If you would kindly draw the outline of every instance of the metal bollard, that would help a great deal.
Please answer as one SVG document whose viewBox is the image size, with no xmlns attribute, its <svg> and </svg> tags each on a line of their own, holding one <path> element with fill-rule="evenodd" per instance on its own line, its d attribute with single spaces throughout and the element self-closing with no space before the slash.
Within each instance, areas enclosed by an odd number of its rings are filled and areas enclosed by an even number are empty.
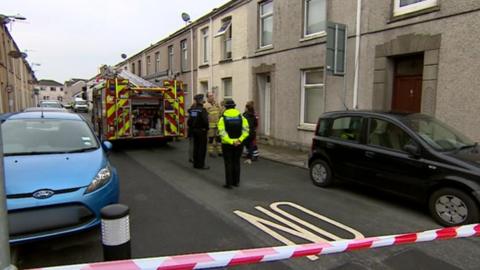
<svg viewBox="0 0 480 270">
<path fill-rule="evenodd" d="M 112 204 L 101 209 L 101 215 L 102 219 L 101 223 L 102 235 L 102 240 L 104 261 L 123 260 L 131 258 L 130 230 L 129 223 L 129 209 L 127 206 L 120 204 Z"/>
</svg>

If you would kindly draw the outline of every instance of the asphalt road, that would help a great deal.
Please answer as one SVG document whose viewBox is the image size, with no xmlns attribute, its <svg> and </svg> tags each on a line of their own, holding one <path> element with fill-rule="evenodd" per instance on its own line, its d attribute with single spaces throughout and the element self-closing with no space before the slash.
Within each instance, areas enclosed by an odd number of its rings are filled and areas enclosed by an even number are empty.
<svg viewBox="0 0 480 270">
<path fill-rule="evenodd" d="M 208 159 L 211 170 L 194 170 L 187 160 L 187 142 L 175 142 L 166 146 L 133 144 L 115 145 L 116 150 L 110 155 L 111 161 L 118 170 L 121 180 L 121 202 L 129 206 L 131 210 L 132 255 L 136 258 L 151 257 L 200 252 L 283 245 L 280 241 L 240 217 L 238 213 L 248 214 L 280 224 L 272 215 L 283 216 L 272 208 L 272 204 L 278 202 L 289 202 L 279 207 L 299 218 L 294 224 L 301 227 L 308 222 L 341 238 L 353 238 L 352 233 L 317 218 L 321 215 L 349 227 L 367 237 L 420 231 L 438 228 L 421 206 L 351 184 L 341 183 L 332 188 L 326 189 L 317 188 L 311 184 L 306 170 L 265 160 L 242 166 L 242 180 L 239 188 L 232 190 L 222 188 L 224 177 L 222 158 Z M 478 269 L 480 264 L 480 239 L 469 238 L 353 252 L 326 256 L 313 260 L 302 258 L 282 262 L 236 267 L 240 269 L 455 269 Z M 13 247 L 13 253 L 20 268 L 28 268 L 101 261 L 102 253 L 99 228 L 84 233 Z M 295 243 L 307 243 L 308 241 L 275 229 L 282 236 Z M 317 217 L 293 207 L 292 203 L 317 213 Z"/>
</svg>

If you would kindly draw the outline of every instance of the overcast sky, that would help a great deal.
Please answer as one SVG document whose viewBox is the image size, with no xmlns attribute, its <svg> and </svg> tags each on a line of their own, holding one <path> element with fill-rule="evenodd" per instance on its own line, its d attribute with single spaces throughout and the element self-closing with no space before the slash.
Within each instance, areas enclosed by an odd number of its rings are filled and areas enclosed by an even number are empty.
<svg viewBox="0 0 480 270">
<path fill-rule="evenodd" d="M 101 64 L 115 64 L 121 61 L 120 54 L 125 53 L 129 56 L 134 54 L 174 32 L 186 24 L 181 20 L 181 12 L 187 12 L 194 20 L 229 1 L 226 0 L 175 0 L 171 1 L 161 0 L 0 0 L 0 14 L 11 15 L 20 14 L 28 19 L 24 22 L 18 21 L 13 23 L 11 32 L 20 50 L 27 52 L 28 56 L 27 60 L 31 63 L 38 63 L 42 66 L 32 66 L 38 79 L 53 79 L 61 83 L 71 78 L 90 78 L 95 75 L 98 68 Z"/>
</svg>

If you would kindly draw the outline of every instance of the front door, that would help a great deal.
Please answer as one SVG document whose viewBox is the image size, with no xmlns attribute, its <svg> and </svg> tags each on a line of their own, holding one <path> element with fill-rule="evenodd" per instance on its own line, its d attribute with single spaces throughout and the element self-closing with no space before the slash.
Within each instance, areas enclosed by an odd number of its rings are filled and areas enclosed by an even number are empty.
<svg viewBox="0 0 480 270">
<path fill-rule="evenodd" d="M 270 134 L 271 100 L 271 89 L 270 74 L 264 75 L 258 75 L 257 78 L 258 89 L 259 93 L 258 94 L 259 100 L 258 105 L 259 103 L 259 128 L 260 134 L 267 136 L 271 135 Z"/>
<path fill-rule="evenodd" d="M 395 75 L 393 89 L 392 102 L 391 106 L 393 111 L 402 112 L 418 113 L 421 112 L 422 95 L 423 65 L 423 55 L 414 55 L 412 56 L 408 56 L 400 57 L 395 59 Z"/>
<path fill-rule="evenodd" d="M 421 110 L 422 83 L 422 76 L 417 76 L 397 76 L 395 79 L 394 90 L 392 104 L 392 111 L 404 112 L 419 113 Z"/>
</svg>

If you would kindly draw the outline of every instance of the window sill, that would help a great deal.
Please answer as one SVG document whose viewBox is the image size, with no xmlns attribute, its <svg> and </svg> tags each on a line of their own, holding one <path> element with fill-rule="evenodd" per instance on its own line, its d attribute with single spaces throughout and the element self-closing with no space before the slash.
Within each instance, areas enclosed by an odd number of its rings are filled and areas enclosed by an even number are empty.
<svg viewBox="0 0 480 270">
<path fill-rule="evenodd" d="M 207 68 L 209 67 L 209 64 L 207 63 L 205 64 L 203 64 L 197 67 L 200 69 Z"/>
<path fill-rule="evenodd" d="M 312 124 L 300 124 L 297 128 L 297 130 L 313 132 L 315 131 L 316 125 Z"/>
<path fill-rule="evenodd" d="M 393 23 L 404 20 L 419 16 L 434 12 L 440 11 L 440 6 L 436 6 L 432 7 L 420 10 L 398 15 L 393 15 L 389 21 L 388 20 L 387 24 Z"/>
<path fill-rule="evenodd" d="M 227 58 L 229 59 L 224 59 L 219 61 L 219 62 L 217 63 L 222 64 L 233 62 L 232 58 Z"/>
<path fill-rule="evenodd" d="M 299 40 L 301 41 L 299 42 L 304 42 L 316 39 L 323 37 L 327 37 L 325 36 L 327 35 L 325 31 L 320 32 L 315 34 L 313 34 L 306 36 L 305 36 Z"/>
<path fill-rule="evenodd" d="M 266 51 L 268 51 L 274 49 L 274 46 L 272 45 L 268 45 L 268 46 L 257 48 L 256 53 L 260 53 Z"/>
</svg>

